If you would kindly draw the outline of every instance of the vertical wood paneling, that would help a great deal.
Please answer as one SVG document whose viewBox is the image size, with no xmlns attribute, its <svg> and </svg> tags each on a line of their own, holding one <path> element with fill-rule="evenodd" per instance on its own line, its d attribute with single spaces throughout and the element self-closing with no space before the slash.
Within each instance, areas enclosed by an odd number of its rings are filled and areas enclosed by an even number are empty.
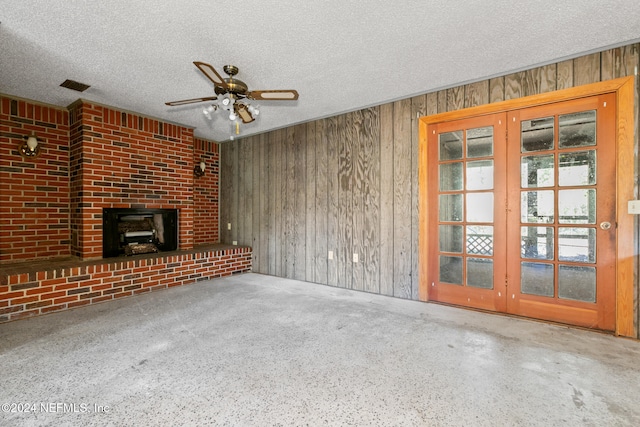
<svg viewBox="0 0 640 427">
<path fill-rule="evenodd" d="M 574 86 L 578 86 L 598 82 L 600 81 L 600 53 L 595 53 L 574 59 Z"/>
<path fill-rule="evenodd" d="M 640 65 L 640 44 L 634 44 L 619 48 L 613 50 L 614 73 L 614 77 L 635 76 L 634 117 L 635 117 L 634 130 L 634 194 L 637 199 L 639 192 L 638 186 L 639 176 L 637 159 L 639 149 L 638 145 L 639 139 L 640 115 L 639 111 L 640 95 L 640 82 L 638 78 L 637 72 Z M 634 291 L 633 295 L 634 301 L 633 305 L 636 311 L 636 315 L 634 319 L 634 329 L 640 335 L 640 298 L 638 262 L 634 262 Z M 636 216 L 634 219 L 635 226 L 634 241 L 635 254 L 640 253 L 640 236 L 637 234 L 640 229 L 639 222 L 640 218 Z"/>
<path fill-rule="evenodd" d="M 353 190 L 352 186 L 353 180 L 352 137 L 352 133 L 349 127 L 352 122 L 351 114 L 345 114 L 338 117 L 339 141 L 339 157 L 338 161 L 339 165 L 338 176 L 339 180 L 338 193 L 338 225 L 339 229 L 338 234 L 338 287 L 352 288 L 352 256 L 353 196 Z"/>
<path fill-rule="evenodd" d="M 614 71 L 614 49 L 610 49 L 600 53 L 600 72 L 601 80 L 604 81 L 608 80 L 613 79 L 615 74 Z"/>
<path fill-rule="evenodd" d="M 504 77 L 498 77 L 489 80 L 489 102 L 491 103 L 503 101 L 505 100 L 505 81 Z"/>
<path fill-rule="evenodd" d="M 418 241 L 419 223 L 418 200 L 419 196 L 418 191 L 418 161 L 419 139 L 419 118 L 426 114 L 427 106 L 427 97 L 424 95 L 411 98 L 411 122 L 410 126 L 411 136 L 410 164 L 411 170 L 411 176 L 410 180 L 411 184 L 411 247 L 410 251 L 411 261 L 411 299 L 418 300 L 419 281 L 418 272 L 418 265 L 419 261 L 418 256 L 419 250 Z"/>
<path fill-rule="evenodd" d="M 285 182 L 283 178 L 283 157 L 285 153 L 283 148 L 286 142 L 284 136 L 287 134 L 281 129 L 274 132 L 275 140 L 273 145 L 275 158 L 274 165 L 274 172 L 275 180 L 274 184 L 275 192 L 275 240 L 276 238 L 274 257 L 275 255 L 275 276 L 284 277 L 284 272 L 282 267 L 283 263 L 283 245 L 287 245 L 287 238 L 285 232 L 284 223 L 286 214 L 283 201 L 283 195 L 286 191 Z"/>
<path fill-rule="evenodd" d="M 293 127 L 292 149 L 293 153 L 293 159 L 289 161 L 293 163 L 293 181 L 294 185 L 292 191 L 294 198 L 292 217 L 293 228 L 294 232 L 292 244 L 293 254 L 293 278 L 297 280 L 305 280 L 306 256 L 306 180 L 305 172 L 306 158 L 305 154 L 306 128 L 306 124 L 301 124 Z"/>
<path fill-rule="evenodd" d="M 363 131 L 364 139 L 360 154 L 364 171 L 363 181 L 364 207 L 364 245 L 362 258 L 364 274 L 364 290 L 369 292 L 380 293 L 380 186 L 381 182 L 380 163 L 380 130 L 379 107 L 364 110 L 364 122 Z"/>
<path fill-rule="evenodd" d="M 254 184 L 259 189 L 258 208 L 254 213 L 254 232 L 259 235 L 259 242 L 257 247 L 258 257 L 258 262 L 257 271 L 255 265 L 253 270 L 264 274 L 268 274 L 268 256 L 269 252 L 268 245 L 269 230 L 268 219 L 268 183 L 271 178 L 267 167 L 268 158 L 266 148 L 267 134 L 261 134 L 258 139 L 257 156 L 253 156 L 257 164 L 257 169 L 254 169 Z"/>
<path fill-rule="evenodd" d="M 442 90 L 437 92 L 438 106 L 438 113 L 448 112 L 447 95 L 447 90 Z"/>
<path fill-rule="evenodd" d="M 615 77 L 624 77 L 636 74 L 638 65 L 638 54 L 639 44 L 635 44 L 615 49 L 614 48 Z M 637 77 L 636 82 L 637 84 Z"/>
<path fill-rule="evenodd" d="M 285 237 L 282 244 L 283 261 L 282 266 L 284 278 L 294 278 L 295 248 L 295 241 L 297 232 L 295 218 L 295 203 L 296 199 L 295 194 L 296 183 L 294 159 L 295 155 L 294 136 L 295 128 L 290 127 L 283 130 L 284 134 L 283 156 L 283 176 L 282 187 L 284 191 L 282 195 L 283 205 L 282 215 L 283 217 L 283 234 Z"/>
<path fill-rule="evenodd" d="M 326 132 L 325 127 L 326 120 L 320 120 L 316 122 L 315 140 L 309 139 L 309 143 L 315 148 L 316 170 L 316 215 L 315 219 L 316 223 L 315 254 L 315 281 L 322 284 L 327 284 L 327 256 L 328 252 L 327 243 L 328 231 L 327 227 L 328 205 L 328 180 L 327 175 L 329 170 Z"/>
<path fill-rule="evenodd" d="M 276 224 L 276 179 L 277 175 L 276 162 L 276 158 L 277 154 L 276 149 L 275 132 L 271 132 L 266 135 L 266 157 L 268 174 L 267 187 L 266 209 L 267 225 L 267 241 L 268 255 L 267 253 L 268 274 L 272 275 L 276 275 L 276 244 L 280 237 L 276 232 L 277 229 Z"/>
<path fill-rule="evenodd" d="M 471 107 L 476 106 L 483 105 L 489 102 L 489 81 L 487 80 L 478 82 L 472 83 L 468 85 L 465 91 L 465 107 Z"/>
<path fill-rule="evenodd" d="M 529 70 L 511 74 L 506 76 L 504 80 L 505 84 L 505 100 L 513 99 L 538 94 L 555 90 L 556 84 L 556 75 L 557 73 L 555 64 L 551 65 L 540 67 Z"/>
<path fill-rule="evenodd" d="M 524 79 L 522 83 L 523 92 L 523 96 L 528 96 L 536 94 L 539 94 L 541 90 L 542 70 L 541 68 L 533 68 L 535 69 L 528 70 L 524 72 Z"/>
<path fill-rule="evenodd" d="M 305 151 L 305 170 L 304 172 L 306 185 L 305 194 L 306 199 L 305 214 L 306 219 L 305 224 L 305 249 L 308 254 L 303 261 L 305 263 L 304 280 L 310 282 L 316 282 L 317 280 L 315 276 L 317 260 L 316 243 L 317 230 L 316 213 L 319 211 L 316 205 L 317 179 L 318 174 L 317 170 L 316 151 L 316 122 L 311 122 L 306 125 L 306 131 L 305 140 L 301 141 L 302 147 Z"/>
<path fill-rule="evenodd" d="M 327 222 L 327 245 L 328 251 L 332 251 L 334 258 L 327 261 L 327 273 L 328 275 L 327 284 L 333 286 L 338 286 L 339 245 L 339 171 L 339 167 L 340 147 L 338 133 L 338 117 L 332 117 L 324 120 L 325 126 L 325 135 L 328 155 L 327 182 L 328 209 Z"/>
<path fill-rule="evenodd" d="M 234 191 L 232 194 L 231 213 L 230 217 L 232 222 L 231 237 L 232 242 L 237 242 L 238 238 L 238 231 L 240 222 L 239 217 L 239 206 L 241 194 Z M 239 182 L 241 174 L 239 160 L 240 146 L 233 147 L 233 169 L 236 171 L 233 176 L 233 188 L 239 188 Z"/>
<path fill-rule="evenodd" d="M 393 116 L 394 104 L 380 105 L 380 293 L 384 295 L 394 295 L 394 289 L 394 233 L 393 219 L 394 215 L 394 135 Z M 436 103 L 437 109 L 437 95 L 435 95 Z"/>
<path fill-rule="evenodd" d="M 438 102 L 437 93 L 433 92 L 426 95 L 427 99 L 427 109 L 426 114 L 429 115 L 433 115 L 438 113 Z"/>
<path fill-rule="evenodd" d="M 544 93 L 554 91 L 556 90 L 557 82 L 557 64 L 550 64 L 546 66 L 540 67 L 540 84 L 539 89 L 540 93 Z"/>
<path fill-rule="evenodd" d="M 574 64 L 574 60 L 565 60 L 567 61 L 560 62 L 556 64 L 557 68 L 557 72 L 556 87 L 559 90 L 573 87 L 573 74 L 574 70 L 573 68 Z"/>
<path fill-rule="evenodd" d="M 230 144 L 220 144 L 219 149 L 220 154 L 219 191 L 219 234 L 220 242 L 226 244 L 230 244 L 231 240 L 231 235 L 227 228 L 227 224 L 230 220 L 232 193 L 235 191 L 231 177 L 234 173 L 232 166 L 232 153 Z"/>
<path fill-rule="evenodd" d="M 316 121 L 221 145 L 220 216 L 220 242 L 230 243 L 234 240 L 254 246 L 254 271 L 406 298 L 417 298 L 418 243 L 417 192 L 418 117 L 516 98 L 634 74 L 638 63 L 638 45 L 634 44 L 471 84 L 455 87 L 400 101 Z M 638 96 L 636 92 L 636 145 L 638 120 Z M 353 264 L 353 253 L 358 253 L 359 263 Z M 328 260 L 328 251 L 333 251 L 334 259 Z M 227 230 L 227 222 L 232 222 L 232 231 Z M 638 290 L 635 286 L 636 308 Z M 636 248 L 639 239 L 636 231 Z"/>
<path fill-rule="evenodd" d="M 239 224 L 242 224 L 242 228 L 239 230 L 242 234 L 238 237 L 238 244 L 253 246 L 253 233 L 252 226 L 254 189 L 253 184 L 253 169 L 252 165 L 253 159 L 253 145 L 254 137 L 244 139 L 240 145 L 241 149 L 241 160 L 242 170 L 240 175 L 244 177 L 239 198 L 241 202 L 239 210 Z"/>
<path fill-rule="evenodd" d="M 505 100 L 515 99 L 523 96 L 524 91 L 522 85 L 525 78 L 525 72 L 518 72 L 505 76 Z"/>
<path fill-rule="evenodd" d="M 458 87 L 451 88 L 447 90 L 447 111 L 453 111 L 464 108 L 465 96 L 465 86 L 456 86 Z"/>
<path fill-rule="evenodd" d="M 364 277 L 365 225 L 364 209 L 365 191 L 366 184 L 365 179 L 365 171 L 364 144 L 365 138 L 364 109 L 349 113 L 352 134 L 351 138 L 352 142 L 352 220 L 352 252 L 358 256 L 358 261 L 352 263 L 352 282 L 351 287 L 356 290 L 365 290 Z"/>
<path fill-rule="evenodd" d="M 393 220 L 394 230 L 393 256 L 394 262 L 394 296 L 408 299 L 412 298 L 411 263 L 411 217 L 412 213 L 411 198 L 411 117 L 411 99 L 394 102 L 394 117 L 393 121 L 394 147 L 394 216 Z"/>
<path fill-rule="evenodd" d="M 237 187 L 238 189 L 237 145 L 233 144 L 221 144 L 221 164 L 224 169 L 221 173 L 220 200 L 226 201 L 220 203 L 221 225 L 222 229 L 220 233 L 222 243 L 230 244 L 237 239 L 236 235 L 237 221 L 236 223 L 237 213 Z M 231 230 L 228 230 L 227 224 L 232 223 Z"/>
</svg>

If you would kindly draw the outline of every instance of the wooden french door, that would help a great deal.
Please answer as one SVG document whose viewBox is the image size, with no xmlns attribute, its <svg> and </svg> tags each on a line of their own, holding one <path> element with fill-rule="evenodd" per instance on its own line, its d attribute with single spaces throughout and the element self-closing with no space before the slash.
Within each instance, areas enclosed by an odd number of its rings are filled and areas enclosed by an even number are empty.
<svg viewBox="0 0 640 427">
<path fill-rule="evenodd" d="M 428 125 L 428 204 L 438 208 L 430 213 L 428 221 L 428 298 L 432 300 L 606 330 L 615 329 L 616 201 L 616 94 L 604 94 L 584 98 Z"/>
<path fill-rule="evenodd" d="M 477 308 L 499 311 L 506 311 L 505 285 L 506 267 L 506 212 L 504 208 L 506 197 L 506 141 L 506 115 L 501 113 L 433 125 L 428 128 L 428 142 L 429 158 L 433 160 L 428 169 L 429 177 L 429 205 L 438 208 L 429 215 L 429 235 L 434 237 L 429 240 L 429 299 Z"/>
</svg>

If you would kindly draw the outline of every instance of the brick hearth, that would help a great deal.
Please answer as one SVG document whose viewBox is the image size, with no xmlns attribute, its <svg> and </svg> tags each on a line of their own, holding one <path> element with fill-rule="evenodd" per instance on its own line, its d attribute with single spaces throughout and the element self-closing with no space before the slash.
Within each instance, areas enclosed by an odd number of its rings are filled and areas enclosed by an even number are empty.
<svg viewBox="0 0 640 427">
<path fill-rule="evenodd" d="M 251 270 L 251 248 L 219 247 L 218 206 L 219 151 L 216 142 L 194 138 L 193 129 L 78 99 L 66 109 L 0 95 L 0 288 L 0 322 L 103 301 L 244 271 Z M 102 259 L 102 208 L 178 209 L 178 251 L 144 256 Z M 24 137 L 33 132 L 41 139 L 41 154 L 38 158 L 23 159 L 17 150 Z M 202 160 L 207 163 L 207 173 L 201 178 L 194 178 L 193 166 Z"/>
</svg>

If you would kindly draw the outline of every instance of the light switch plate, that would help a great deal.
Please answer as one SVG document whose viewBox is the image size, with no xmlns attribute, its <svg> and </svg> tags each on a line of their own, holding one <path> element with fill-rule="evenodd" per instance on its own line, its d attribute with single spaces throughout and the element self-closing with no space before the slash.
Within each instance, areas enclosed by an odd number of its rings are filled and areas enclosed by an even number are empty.
<svg viewBox="0 0 640 427">
<path fill-rule="evenodd" d="M 628 201 L 628 213 L 631 214 L 640 214 L 640 200 L 632 200 Z"/>
<path fill-rule="evenodd" d="M 333 260 L 334 255 L 333 252 L 334 251 L 328 251 L 328 258 L 329 260 Z"/>
</svg>

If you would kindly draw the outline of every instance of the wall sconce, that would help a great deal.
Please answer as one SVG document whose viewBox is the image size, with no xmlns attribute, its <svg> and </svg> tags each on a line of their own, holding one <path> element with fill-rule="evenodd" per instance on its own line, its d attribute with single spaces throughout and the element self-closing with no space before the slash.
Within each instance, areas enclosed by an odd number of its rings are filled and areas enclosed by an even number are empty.
<svg viewBox="0 0 640 427">
<path fill-rule="evenodd" d="M 196 177 L 200 177 L 204 176 L 206 167 L 204 160 L 194 167 L 194 173 Z"/>
<path fill-rule="evenodd" d="M 20 144 L 18 150 L 22 157 L 27 158 L 33 158 L 37 157 L 40 153 L 40 148 L 39 143 L 41 142 L 34 133 L 32 133 L 23 137 L 23 140 L 26 142 Z"/>
</svg>

